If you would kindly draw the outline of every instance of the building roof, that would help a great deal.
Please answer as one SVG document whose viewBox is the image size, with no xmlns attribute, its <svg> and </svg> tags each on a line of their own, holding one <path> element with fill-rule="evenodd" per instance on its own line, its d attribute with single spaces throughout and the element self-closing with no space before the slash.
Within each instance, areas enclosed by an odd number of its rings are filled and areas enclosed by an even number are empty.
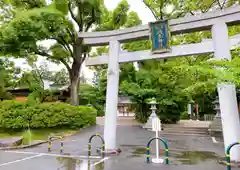
<svg viewBox="0 0 240 170">
<path fill-rule="evenodd" d="M 119 95 L 118 100 L 118 104 L 130 104 L 134 103 L 131 99 L 133 98 L 129 96 L 127 96 Z"/>
</svg>

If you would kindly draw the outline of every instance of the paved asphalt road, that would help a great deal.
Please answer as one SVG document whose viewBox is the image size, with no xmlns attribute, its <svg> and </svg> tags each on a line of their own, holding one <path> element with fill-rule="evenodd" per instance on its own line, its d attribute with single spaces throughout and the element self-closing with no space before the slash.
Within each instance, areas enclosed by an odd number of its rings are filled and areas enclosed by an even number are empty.
<svg viewBox="0 0 240 170">
<path fill-rule="evenodd" d="M 119 156 L 114 156 L 106 157 L 103 159 L 97 156 L 90 160 L 86 159 L 88 138 L 97 132 L 101 135 L 103 132 L 103 127 L 97 126 L 79 132 L 73 136 L 69 137 L 64 140 L 64 156 L 61 156 L 59 152 L 60 144 L 58 140 L 53 143 L 53 151 L 50 153 L 47 152 L 47 143 L 34 148 L 14 151 L 0 151 L 0 170 L 78 170 L 143 170 L 147 169 L 152 170 L 164 168 L 166 170 L 225 170 L 226 167 L 216 162 L 224 156 L 223 145 L 222 143 L 213 143 L 210 137 L 178 136 L 161 136 L 168 142 L 169 148 L 169 157 L 170 165 L 158 164 L 147 164 L 145 160 L 145 146 L 149 139 L 154 136 L 154 133 L 143 129 L 137 126 L 118 126 L 117 131 L 118 146 L 121 148 L 122 152 Z M 95 148 L 101 144 L 99 139 L 93 141 L 93 151 L 95 154 Z M 154 158 L 155 152 L 155 142 L 152 145 L 152 155 Z M 163 145 L 159 145 L 161 149 L 163 149 Z M 159 152 L 162 154 L 162 150 Z"/>
</svg>

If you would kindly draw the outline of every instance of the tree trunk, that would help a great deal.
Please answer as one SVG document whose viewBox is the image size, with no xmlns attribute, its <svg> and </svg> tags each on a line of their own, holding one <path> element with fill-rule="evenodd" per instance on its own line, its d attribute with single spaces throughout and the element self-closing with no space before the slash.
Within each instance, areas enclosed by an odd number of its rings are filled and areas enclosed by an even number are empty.
<svg viewBox="0 0 240 170">
<path fill-rule="evenodd" d="M 70 103 L 75 106 L 79 105 L 79 98 L 78 93 L 79 79 L 79 75 L 78 77 L 76 76 L 77 77 L 72 77 L 71 79 L 70 94 Z"/>
<path fill-rule="evenodd" d="M 73 52 L 74 56 L 71 70 L 70 71 L 70 78 L 71 82 L 70 91 L 70 103 L 75 106 L 79 105 L 79 87 L 80 77 L 80 73 L 82 62 L 82 50 L 81 52 L 82 46 L 81 42 L 77 41 L 73 48 Z"/>
<path fill-rule="evenodd" d="M 80 76 L 81 62 L 77 61 L 79 60 L 74 60 L 72 66 L 70 77 L 71 81 L 70 92 L 70 103 L 75 106 L 79 105 L 79 88 Z"/>
</svg>

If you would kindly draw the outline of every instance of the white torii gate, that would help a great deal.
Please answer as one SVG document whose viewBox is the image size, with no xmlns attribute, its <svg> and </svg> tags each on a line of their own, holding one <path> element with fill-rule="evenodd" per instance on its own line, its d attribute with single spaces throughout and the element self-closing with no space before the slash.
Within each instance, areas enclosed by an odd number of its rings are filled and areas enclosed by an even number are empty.
<svg viewBox="0 0 240 170">
<path fill-rule="evenodd" d="M 171 47 L 171 52 L 160 54 L 153 54 L 149 51 L 127 52 L 120 52 L 120 43 L 136 40 L 144 40 L 149 39 L 149 32 L 148 25 L 139 26 L 118 30 L 99 32 L 79 33 L 79 38 L 83 38 L 84 44 L 94 46 L 109 45 L 109 54 L 101 56 L 87 59 L 86 64 L 87 66 L 93 65 L 108 64 L 108 76 L 106 100 L 106 109 L 105 118 L 104 137 L 107 151 L 116 149 L 116 130 L 117 112 L 119 77 L 119 63 L 126 62 L 130 62 L 153 59 L 165 58 L 210 53 L 214 52 L 214 58 L 219 59 L 227 59 L 231 60 L 230 50 L 239 47 L 240 39 L 240 34 L 232 37 L 228 40 L 228 30 L 227 25 L 233 25 L 240 24 L 240 6 L 236 6 L 220 11 L 211 12 L 199 15 L 170 20 L 169 21 L 170 30 L 172 35 L 197 31 L 210 30 L 212 31 L 212 40 L 207 40 L 200 43 L 175 46 Z M 221 113 L 225 150 L 228 145 L 240 140 L 240 123 L 236 97 L 236 92 L 234 84 L 219 84 L 218 89 Z M 234 147 L 231 152 L 231 159 L 240 161 L 240 147 Z"/>
</svg>

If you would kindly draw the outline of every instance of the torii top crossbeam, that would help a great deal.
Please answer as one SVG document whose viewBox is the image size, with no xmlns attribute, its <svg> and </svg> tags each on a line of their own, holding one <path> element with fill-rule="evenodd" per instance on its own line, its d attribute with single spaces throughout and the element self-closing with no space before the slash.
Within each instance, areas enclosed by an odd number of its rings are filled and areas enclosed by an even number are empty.
<svg viewBox="0 0 240 170">
<path fill-rule="evenodd" d="M 215 11 L 202 14 L 194 16 L 190 16 L 176 19 L 169 20 L 169 23 L 171 34 L 174 35 L 182 33 L 194 32 L 195 31 L 209 30 L 216 21 L 216 20 L 220 20 L 224 22 L 228 25 L 240 24 L 240 6 L 237 5 L 230 8 L 227 8 L 220 11 Z M 111 31 L 93 32 L 80 32 L 78 36 L 83 39 L 84 44 L 94 46 L 108 45 L 111 40 L 116 40 L 122 43 L 131 41 L 136 40 L 145 40 L 149 39 L 149 29 L 148 25 L 138 26 L 134 27 Z"/>
</svg>

